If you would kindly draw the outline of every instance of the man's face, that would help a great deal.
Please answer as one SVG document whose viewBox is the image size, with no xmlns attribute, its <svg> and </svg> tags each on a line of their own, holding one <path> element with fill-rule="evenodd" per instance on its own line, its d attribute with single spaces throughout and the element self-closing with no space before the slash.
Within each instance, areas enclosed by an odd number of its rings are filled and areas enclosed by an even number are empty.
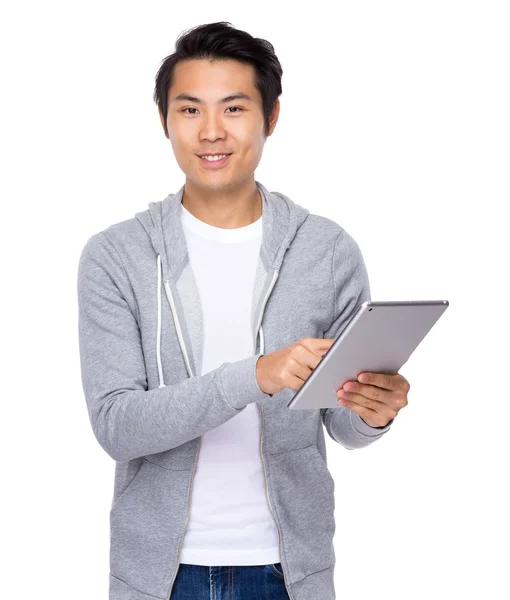
<svg viewBox="0 0 510 600">
<path fill-rule="evenodd" d="M 168 103 L 167 126 L 171 143 L 178 165 L 188 178 L 201 187 L 216 190 L 234 187 L 251 179 L 260 160 L 265 142 L 262 99 L 254 84 L 255 71 L 253 67 L 234 60 L 215 61 L 194 59 L 181 61 L 175 66 L 172 86 L 168 92 Z M 223 164 L 219 164 L 214 168 L 208 168 L 208 163 L 197 155 L 232 153 Z M 270 136 L 273 131 L 280 111 L 278 100 L 271 119 Z M 241 92 L 250 98 L 233 99 L 218 103 L 223 99 Z M 176 99 L 180 94 L 186 94 L 201 100 Z M 162 125 L 164 120 L 160 112 Z"/>
</svg>

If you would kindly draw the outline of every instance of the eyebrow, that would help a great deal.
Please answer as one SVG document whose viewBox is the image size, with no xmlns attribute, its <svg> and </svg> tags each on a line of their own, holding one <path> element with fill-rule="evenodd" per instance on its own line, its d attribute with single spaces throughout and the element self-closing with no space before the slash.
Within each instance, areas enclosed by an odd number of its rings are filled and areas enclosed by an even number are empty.
<svg viewBox="0 0 510 600">
<path fill-rule="evenodd" d="M 222 104 L 230 102 L 237 99 L 242 99 L 250 101 L 253 101 L 251 97 L 244 93 L 240 92 L 235 93 L 230 95 L 219 100 L 218 100 L 217 104 Z M 170 102 L 171 103 L 175 101 L 185 100 L 199 104 L 204 104 L 203 100 L 186 93 L 181 93 L 173 98 Z"/>
</svg>

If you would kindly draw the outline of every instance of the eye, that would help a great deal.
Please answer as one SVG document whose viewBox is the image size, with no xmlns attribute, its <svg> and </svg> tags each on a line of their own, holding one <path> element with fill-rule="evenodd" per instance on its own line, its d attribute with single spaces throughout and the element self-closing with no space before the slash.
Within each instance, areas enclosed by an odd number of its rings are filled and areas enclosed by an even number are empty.
<svg viewBox="0 0 510 600">
<path fill-rule="evenodd" d="M 197 110 L 196 108 L 192 107 L 187 107 L 189 108 L 185 108 L 180 112 L 185 112 L 189 110 Z M 226 110 L 233 108 L 238 109 L 236 110 L 241 111 L 245 110 L 243 108 L 234 106 L 235 107 L 228 107 Z M 186 113 L 189 114 L 196 114 L 194 113 Z M 234 113 L 229 113 L 232 114 L 236 114 Z"/>
</svg>

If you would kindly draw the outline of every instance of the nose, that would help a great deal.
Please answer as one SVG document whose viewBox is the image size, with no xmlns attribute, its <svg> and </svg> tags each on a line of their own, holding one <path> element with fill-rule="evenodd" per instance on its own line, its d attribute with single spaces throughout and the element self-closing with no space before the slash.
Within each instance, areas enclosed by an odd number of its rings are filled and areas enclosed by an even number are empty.
<svg viewBox="0 0 510 600">
<path fill-rule="evenodd" d="M 211 112 L 204 120 L 200 132 L 200 140 L 207 140 L 213 142 L 219 139 L 223 139 L 226 137 L 226 133 L 225 128 L 220 118 Z"/>
</svg>

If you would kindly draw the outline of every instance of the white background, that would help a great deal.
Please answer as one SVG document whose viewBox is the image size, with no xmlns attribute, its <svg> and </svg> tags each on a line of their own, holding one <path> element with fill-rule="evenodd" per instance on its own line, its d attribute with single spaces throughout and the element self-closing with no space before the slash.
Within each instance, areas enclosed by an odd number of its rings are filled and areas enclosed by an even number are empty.
<svg viewBox="0 0 510 600">
<path fill-rule="evenodd" d="M 78 354 L 76 277 L 79 254 L 88 237 L 179 190 L 185 181 L 163 132 L 152 96 L 155 73 L 183 30 L 220 19 L 272 42 L 284 70 L 280 118 L 255 174 L 257 180 L 317 214 L 332 218 L 356 238 L 366 261 L 374 300 L 449 299 L 449 308 L 400 372 L 411 382 L 408 406 L 400 412 L 389 434 L 370 447 L 350 453 L 326 435 L 329 467 L 336 482 L 335 586 L 338 599 L 438 600 L 510 597 L 508 492 L 510 401 L 508 290 L 509 263 L 508 226 L 510 137 L 510 22 L 507 2 L 462 0 L 330 2 L 293 6 L 269 2 L 219 4 L 207 2 L 19 2 L 2 9 L 0 32 L 2 79 L 1 109 L 2 291 L 2 535 L 3 549 L 1 595 L 6 598 L 107 599 L 109 522 L 114 463 L 94 439 L 81 386 Z"/>
</svg>

